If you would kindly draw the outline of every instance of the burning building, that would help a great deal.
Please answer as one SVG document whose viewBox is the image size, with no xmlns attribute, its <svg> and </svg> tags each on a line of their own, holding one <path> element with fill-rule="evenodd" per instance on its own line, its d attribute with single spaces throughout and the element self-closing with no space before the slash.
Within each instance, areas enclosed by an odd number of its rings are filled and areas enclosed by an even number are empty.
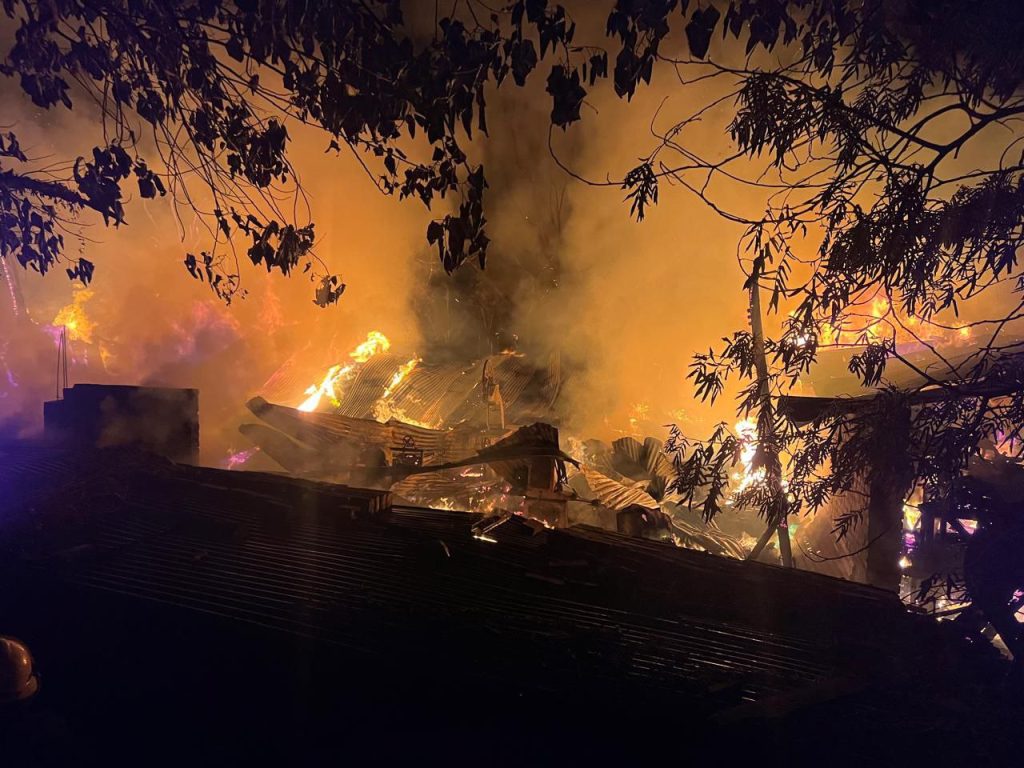
<svg viewBox="0 0 1024 768">
<path fill-rule="evenodd" d="M 526 356 L 511 351 L 474 361 L 437 363 L 391 354 L 389 340 L 377 331 L 349 354 L 350 362 L 331 367 L 320 381 L 309 387 L 295 407 L 272 403 L 260 396 L 249 401 L 248 408 L 260 421 L 242 424 L 240 430 L 264 455 L 295 475 L 368 487 L 385 488 L 409 503 L 474 512 L 516 514 L 555 528 L 586 524 L 639 536 L 675 541 L 696 548 L 741 558 L 745 551 L 738 538 L 688 515 L 674 495 L 665 493 L 673 473 L 660 439 L 621 437 L 610 444 L 567 437 L 563 447 L 558 430 L 563 373 L 557 366 L 535 367 Z"/>
</svg>

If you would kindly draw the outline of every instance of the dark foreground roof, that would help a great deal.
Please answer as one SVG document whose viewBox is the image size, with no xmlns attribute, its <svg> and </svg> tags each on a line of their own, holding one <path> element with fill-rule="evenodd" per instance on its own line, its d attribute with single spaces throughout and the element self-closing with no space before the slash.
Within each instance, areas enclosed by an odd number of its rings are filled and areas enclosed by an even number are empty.
<svg viewBox="0 0 1024 768">
<path fill-rule="evenodd" d="M 636 758 L 645 752 L 779 755 L 797 749 L 907 749 L 971 755 L 980 747 L 1000 749 L 1000 715 L 965 704 L 978 680 L 974 655 L 947 642 L 934 624 L 905 612 L 895 595 L 822 576 L 732 560 L 592 529 L 538 530 L 517 517 L 498 525 L 472 514 L 390 506 L 388 495 L 274 476 L 184 467 L 123 453 L 62 454 L 26 449 L 0 452 L 0 632 L 21 637 L 35 653 L 42 680 L 41 695 L 6 718 L 13 742 L 38 755 L 106 756 L 127 749 L 140 765 L 195 756 L 289 764 L 299 755 L 388 761 L 388 754 L 454 764 L 520 759 L 541 764 L 556 755 Z"/>
</svg>

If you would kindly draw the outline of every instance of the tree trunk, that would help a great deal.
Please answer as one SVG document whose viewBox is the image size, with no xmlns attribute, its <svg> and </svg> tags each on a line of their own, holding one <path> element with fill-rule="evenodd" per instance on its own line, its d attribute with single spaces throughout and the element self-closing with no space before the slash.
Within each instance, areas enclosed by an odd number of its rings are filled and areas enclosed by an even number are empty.
<svg viewBox="0 0 1024 768">
<path fill-rule="evenodd" d="M 878 434 L 873 442 L 877 447 L 869 475 L 867 576 L 869 584 L 894 591 L 899 589 L 901 574 L 899 560 L 902 549 L 902 531 L 903 505 L 909 491 L 912 479 L 909 454 L 910 410 L 905 405 L 894 408 L 885 408 L 872 427 Z"/>
<path fill-rule="evenodd" d="M 758 434 L 759 450 L 764 452 L 765 482 L 772 484 L 774 502 L 769 510 L 767 535 L 762 543 L 751 552 L 752 558 L 758 556 L 774 530 L 779 539 L 779 548 L 783 566 L 793 567 L 792 553 L 781 483 L 781 468 L 774 431 L 774 408 L 771 400 L 770 383 L 761 313 L 759 284 L 755 279 L 750 288 L 749 312 L 753 346 L 754 363 L 758 385 L 759 412 L 758 423 Z"/>
</svg>

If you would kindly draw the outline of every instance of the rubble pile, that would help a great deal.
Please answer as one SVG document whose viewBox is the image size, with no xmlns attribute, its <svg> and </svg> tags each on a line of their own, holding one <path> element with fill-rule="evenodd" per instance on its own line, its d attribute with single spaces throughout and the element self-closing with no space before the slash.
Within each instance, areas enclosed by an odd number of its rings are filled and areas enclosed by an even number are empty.
<svg viewBox="0 0 1024 768">
<path fill-rule="evenodd" d="M 246 404 L 258 421 L 244 423 L 239 430 L 268 457 L 295 476 L 389 491 L 408 504 L 481 513 L 522 515 L 553 529 L 583 524 L 634 536 L 673 541 L 682 546 L 738 558 L 745 556 L 749 532 L 741 528 L 728 532 L 689 511 L 678 496 L 667 492 L 673 470 L 660 439 L 624 437 L 609 444 L 598 440 L 559 439 L 557 399 L 562 385 L 558 370 L 533 368 L 522 356 L 508 352 L 468 364 L 428 364 L 417 360 L 415 365 L 385 351 L 349 366 L 344 382 L 316 388 L 317 408 L 311 409 L 274 404 L 259 396 Z"/>
</svg>

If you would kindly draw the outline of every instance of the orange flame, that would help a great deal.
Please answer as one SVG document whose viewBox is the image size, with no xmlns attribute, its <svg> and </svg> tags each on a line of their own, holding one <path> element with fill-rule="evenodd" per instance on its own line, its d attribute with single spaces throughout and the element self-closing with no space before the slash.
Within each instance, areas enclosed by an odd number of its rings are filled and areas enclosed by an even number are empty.
<svg viewBox="0 0 1024 768">
<path fill-rule="evenodd" d="M 400 367 L 398 371 L 393 376 L 380 399 L 385 399 L 389 397 L 395 389 L 419 363 L 419 358 L 414 357 Z"/>
<path fill-rule="evenodd" d="M 381 352 L 387 352 L 390 348 L 391 344 L 389 339 L 382 333 L 378 331 L 371 331 L 367 336 L 366 340 L 359 345 L 350 353 L 350 357 L 357 362 L 366 362 L 370 357 Z"/>
<path fill-rule="evenodd" d="M 372 412 L 375 419 L 383 423 L 393 418 L 413 425 L 432 428 L 430 425 L 419 422 L 408 417 L 389 400 L 393 393 L 399 385 L 421 361 L 418 357 L 414 357 L 405 363 L 395 372 L 380 398 L 373 405 Z"/>
<path fill-rule="evenodd" d="M 338 406 L 344 386 L 352 377 L 357 367 L 351 363 L 346 365 L 335 365 L 330 368 L 320 382 L 309 387 L 305 392 L 308 397 L 297 408 L 301 411 L 310 412 L 316 410 L 325 396 L 335 405 Z M 356 363 L 364 363 L 377 353 L 389 351 L 391 343 L 389 339 L 380 331 L 371 331 L 364 342 L 358 345 L 349 355 Z"/>
<path fill-rule="evenodd" d="M 340 393 L 340 384 L 347 381 L 355 367 L 351 365 L 343 366 L 335 365 L 330 368 L 319 385 L 313 385 L 306 390 L 307 398 L 298 406 L 298 410 L 308 412 L 316 410 L 322 398 L 326 396 L 334 403 L 338 404 Z"/>
<path fill-rule="evenodd" d="M 763 481 L 765 474 L 765 467 L 753 469 L 753 462 L 757 448 L 758 432 L 756 422 L 751 419 L 746 419 L 735 424 L 735 433 L 741 444 L 740 453 L 740 462 L 741 470 L 732 476 L 738 483 L 732 494 L 738 494 Z"/>
<path fill-rule="evenodd" d="M 56 327 L 66 327 L 70 339 L 74 341 L 81 341 L 87 343 L 91 343 L 96 324 L 86 314 L 84 305 L 93 295 L 92 290 L 84 289 L 75 290 L 72 303 L 62 308 L 57 314 L 51 324 Z"/>
</svg>

